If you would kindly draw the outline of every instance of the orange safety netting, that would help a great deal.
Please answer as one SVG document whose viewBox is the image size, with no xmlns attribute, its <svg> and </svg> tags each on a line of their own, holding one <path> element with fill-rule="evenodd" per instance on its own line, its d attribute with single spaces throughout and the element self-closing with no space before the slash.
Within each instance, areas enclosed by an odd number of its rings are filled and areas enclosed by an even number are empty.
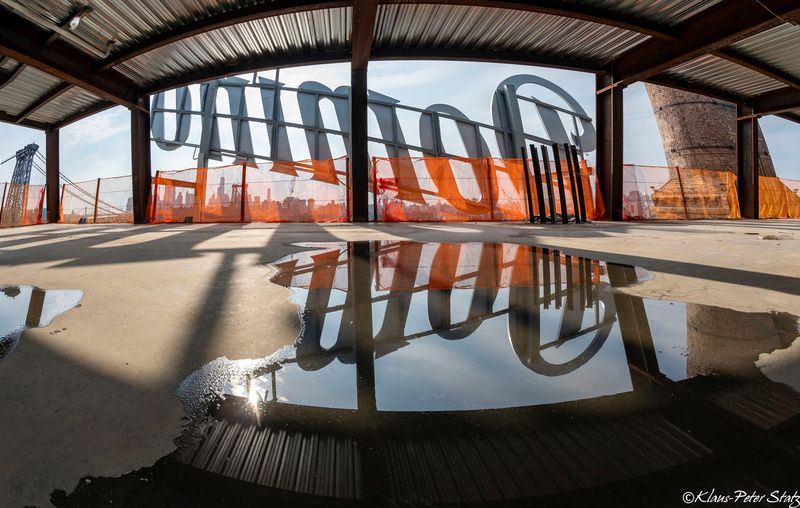
<svg viewBox="0 0 800 508">
<path fill-rule="evenodd" d="M 86 223 L 133 223 L 133 209 L 132 178 L 128 176 L 97 179 L 83 182 L 63 184 L 61 191 L 61 211 L 59 223 L 78 223 L 82 221 Z"/>
<path fill-rule="evenodd" d="M 412 158 L 373 158 L 372 179 L 373 200 L 376 220 L 385 222 L 404 221 L 522 221 L 529 218 L 523 163 L 520 159 L 425 157 Z M 581 176 L 588 218 L 595 217 L 588 167 L 581 163 Z M 568 213 L 574 216 L 574 202 L 566 169 L 566 162 L 562 162 Z M 553 168 L 552 177 L 557 211 L 561 211 L 557 179 Z M 535 196 L 535 184 L 531 175 L 533 214 L 538 215 L 538 201 Z M 543 189 L 547 203 L 547 189 L 543 175 Z"/>
<path fill-rule="evenodd" d="M 736 175 L 726 171 L 630 165 L 625 165 L 623 171 L 623 220 L 717 219 L 728 218 L 740 218 L 740 214 L 736 188 Z"/>
<path fill-rule="evenodd" d="M 38 224 L 42 224 L 43 220 L 45 189 L 45 185 L 27 185 L 6 183 L 3 187 L 3 192 L 2 201 L 0 209 L 0 227 L 12 227 Z M 18 197 L 22 207 L 14 211 L 12 204 L 15 197 Z"/>
<path fill-rule="evenodd" d="M 759 176 L 758 183 L 759 187 L 758 191 L 759 195 L 759 218 L 800 218 L 800 180 L 781 179 L 776 177 Z"/>
<path fill-rule="evenodd" d="M 151 222 L 183 222 L 191 217 L 191 222 L 342 222 L 350 219 L 347 178 L 347 159 L 342 158 L 325 161 L 273 162 L 258 164 L 242 164 L 211 168 L 201 168 L 178 171 L 160 171 L 154 176 L 149 214 Z M 242 186 L 247 197 L 242 201 Z"/>
</svg>

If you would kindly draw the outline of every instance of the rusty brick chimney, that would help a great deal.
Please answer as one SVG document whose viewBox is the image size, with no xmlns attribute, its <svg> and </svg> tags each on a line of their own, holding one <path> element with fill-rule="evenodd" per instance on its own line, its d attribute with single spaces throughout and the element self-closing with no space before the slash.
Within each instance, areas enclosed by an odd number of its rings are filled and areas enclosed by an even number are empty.
<svg viewBox="0 0 800 508">
<path fill-rule="evenodd" d="M 658 85 L 645 84 L 659 129 L 668 165 L 689 168 L 725 170 L 735 172 L 736 164 L 736 109 L 735 105 L 697 94 Z M 763 133 L 759 128 L 759 173 L 764 176 L 775 176 L 775 171 Z"/>
</svg>

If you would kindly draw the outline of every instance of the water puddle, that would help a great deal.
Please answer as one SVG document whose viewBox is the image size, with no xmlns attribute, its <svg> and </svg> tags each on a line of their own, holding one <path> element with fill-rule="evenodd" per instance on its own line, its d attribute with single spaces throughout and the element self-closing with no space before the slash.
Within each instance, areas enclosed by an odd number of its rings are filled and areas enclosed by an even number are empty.
<svg viewBox="0 0 800 508">
<path fill-rule="evenodd" d="M 557 251 L 514 244 L 448 244 L 384 241 L 367 243 L 301 243 L 307 250 L 273 262 L 277 271 L 271 282 L 290 288 L 302 325 L 295 346 L 259 360 L 216 360 L 188 378 L 177 391 L 191 417 L 206 413 L 210 405 L 228 397 L 246 399 L 252 406 L 276 404 L 355 410 L 359 399 L 357 350 L 367 350 L 367 368 L 372 374 L 371 396 L 378 411 L 420 412 L 499 409 L 577 401 L 634 391 L 634 378 L 642 369 L 650 376 L 675 382 L 701 375 L 748 379 L 757 375 L 758 355 L 787 348 L 798 335 L 797 317 L 774 313 L 745 313 L 711 306 L 640 298 L 625 294 L 624 287 L 654 278 L 647 270 L 563 254 Z M 640 365 L 630 366 L 636 348 Z M 767 358 L 758 366 L 769 369 Z M 368 303 L 355 303 L 360 296 Z"/>
<path fill-rule="evenodd" d="M 301 243 L 302 251 L 275 261 L 271 282 L 288 288 L 302 324 L 295 344 L 258 360 L 216 359 L 189 376 L 177 390 L 191 422 L 177 451 L 153 466 L 118 478 L 85 480 L 73 494 L 56 493 L 54 503 L 65 506 L 104 501 L 123 491 L 131 503 L 181 491 L 212 504 L 238 496 L 284 505 L 303 504 L 313 499 L 370 500 L 379 505 L 495 502 L 572 492 L 649 475 L 654 485 L 683 487 L 698 477 L 696 467 L 680 477 L 680 468 L 707 459 L 710 471 L 721 471 L 726 463 L 764 477 L 741 479 L 719 476 L 728 485 L 780 484 L 786 471 L 796 471 L 800 461 L 763 451 L 774 442 L 758 434 L 800 419 L 797 374 L 800 358 L 798 317 L 768 312 L 747 313 L 706 305 L 642 298 L 629 294 L 625 288 L 654 279 L 648 270 L 574 256 L 550 249 L 507 243 L 440 244 L 403 241 Z M 719 478 L 709 473 L 698 488 L 711 488 Z M 670 481 L 661 481 L 657 471 L 672 470 Z"/>
<path fill-rule="evenodd" d="M 29 328 L 46 327 L 58 316 L 78 305 L 83 296 L 83 292 L 79 290 L 47 290 L 31 286 L 0 285 L 0 362 L 10 355 L 17 345 L 23 332 Z"/>
</svg>

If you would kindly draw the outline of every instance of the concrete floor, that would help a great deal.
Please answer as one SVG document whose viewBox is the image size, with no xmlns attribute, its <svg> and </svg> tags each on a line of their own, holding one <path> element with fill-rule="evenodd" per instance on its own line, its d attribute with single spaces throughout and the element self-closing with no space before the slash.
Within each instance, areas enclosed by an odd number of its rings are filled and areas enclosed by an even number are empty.
<svg viewBox="0 0 800 508">
<path fill-rule="evenodd" d="M 298 326 L 296 307 L 288 301 L 289 290 L 269 283 L 269 262 L 299 249 L 291 243 L 347 240 L 408 239 L 424 241 L 506 241 L 558 248 L 571 254 L 640 266 L 654 272 L 655 279 L 628 290 L 636 295 L 723 306 L 748 311 L 782 311 L 800 315 L 800 221 L 698 221 L 692 222 L 628 223 L 558 226 L 482 224 L 424 224 L 334 225 L 298 224 L 109 226 L 46 225 L 0 231 L 0 283 L 36 285 L 46 289 L 79 289 L 86 292 L 81 305 L 56 319 L 50 326 L 26 331 L 14 352 L 0 364 L 0 400 L 4 402 L 0 424 L 0 506 L 48 505 L 52 489 L 72 490 L 84 475 L 114 476 L 150 464 L 174 449 L 172 439 L 180 433 L 184 409 L 173 391 L 188 374 L 221 355 L 233 359 L 262 357 L 294 341 Z"/>
</svg>

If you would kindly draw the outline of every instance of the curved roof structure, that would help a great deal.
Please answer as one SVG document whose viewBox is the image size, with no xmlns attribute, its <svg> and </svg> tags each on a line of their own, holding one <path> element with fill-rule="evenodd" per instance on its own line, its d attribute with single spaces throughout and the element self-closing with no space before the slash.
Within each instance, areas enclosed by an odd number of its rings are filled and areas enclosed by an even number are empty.
<svg viewBox="0 0 800 508">
<path fill-rule="evenodd" d="M 0 120 L 40 128 L 57 128 L 114 105 L 137 107 L 141 98 L 161 90 L 233 74 L 274 67 L 352 60 L 354 68 L 364 68 L 370 59 L 453 59 L 541 65 L 609 75 L 614 87 L 644 81 L 687 89 L 751 107 L 755 115 L 778 114 L 800 122 L 800 4 L 795 0 L 661 0 L 653 3 L 634 0 L 433 1 L 367 0 L 305 2 L 288 0 L 90 0 L 44 1 L 0 0 Z"/>
</svg>

